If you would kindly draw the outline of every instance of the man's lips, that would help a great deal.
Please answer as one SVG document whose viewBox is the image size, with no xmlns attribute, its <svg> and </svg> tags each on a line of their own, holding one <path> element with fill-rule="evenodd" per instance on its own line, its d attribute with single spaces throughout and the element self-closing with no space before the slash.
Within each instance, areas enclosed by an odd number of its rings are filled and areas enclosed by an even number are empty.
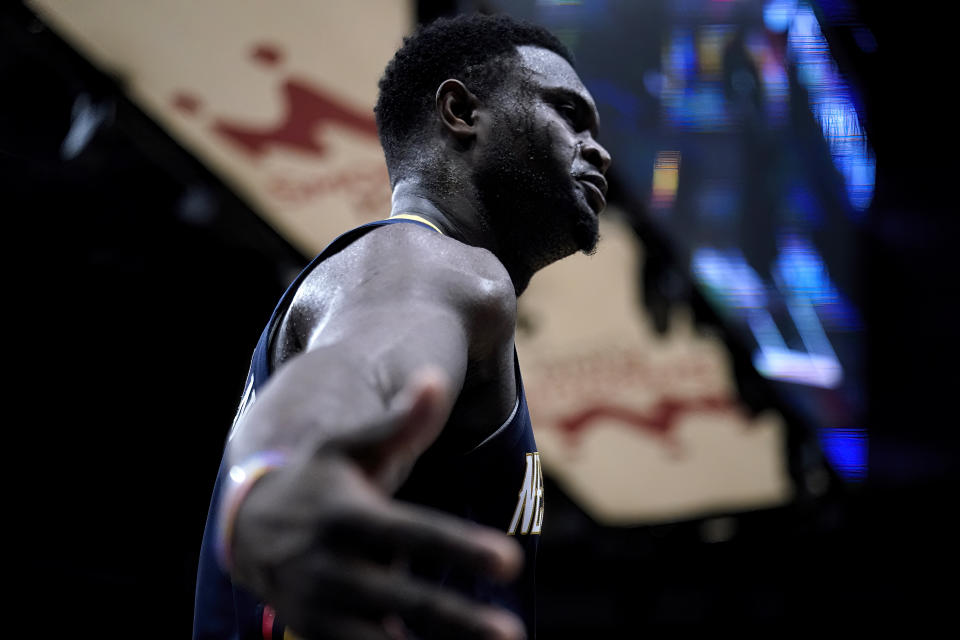
<svg viewBox="0 0 960 640">
<path fill-rule="evenodd" d="M 597 201 L 593 208 L 598 212 L 604 208 L 606 204 L 606 195 L 608 187 L 607 181 L 602 175 L 591 173 L 577 176 L 577 180 L 585 186 L 585 191 L 591 195 L 591 199 Z"/>
</svg>

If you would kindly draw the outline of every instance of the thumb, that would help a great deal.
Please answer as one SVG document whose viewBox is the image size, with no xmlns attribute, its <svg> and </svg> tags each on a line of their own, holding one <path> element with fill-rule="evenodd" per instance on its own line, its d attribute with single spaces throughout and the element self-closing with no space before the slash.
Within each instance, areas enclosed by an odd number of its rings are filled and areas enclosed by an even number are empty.
<svg viewBox="0 0 960 640">
<path fill-rule="evenodd" d="M 426 367 L 413 374 L 407 385 L 394 399 L 390 412 L 393 419 L 388 434 L 374 445 L 357 452 L 356 459 L 374 482 L 389 493 L 395 492 L 407 477 L 417 459 L 439 436 L 449 416 L 452 405 L 450 384 L 445 373 L 437 367 Z"/>
</svg>

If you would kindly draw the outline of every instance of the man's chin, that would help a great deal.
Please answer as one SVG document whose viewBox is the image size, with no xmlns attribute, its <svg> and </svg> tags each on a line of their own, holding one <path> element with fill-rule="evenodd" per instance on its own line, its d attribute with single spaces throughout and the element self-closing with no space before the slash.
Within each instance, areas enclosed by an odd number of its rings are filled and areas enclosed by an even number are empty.
<svg viewBox="0 0 960 640">
<path fill-rule="evenodd" d="M 592 211 L 589 213 L 583 213 L 578 217 L 576 225 L 574 229 L 574 237 L 579 251 L 586 255 L 592 255 L 596 252 L 600 237 L 599 228 L 599 219 Z"/>
</svg>

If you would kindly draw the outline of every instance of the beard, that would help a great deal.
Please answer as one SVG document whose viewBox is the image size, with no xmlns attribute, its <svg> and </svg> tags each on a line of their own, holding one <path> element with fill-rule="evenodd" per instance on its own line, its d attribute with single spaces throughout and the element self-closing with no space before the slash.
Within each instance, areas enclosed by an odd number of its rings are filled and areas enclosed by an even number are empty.
<svg viewBox="0 0 960 640">
<path fill-rule="evenodd" d="M 571 174 L 573 159 L 558 158 L 549 151 L 555 147 L 546 132 L 537 132 L 527 123 L 519 132 L 501 129 L 493 134 L 494 138 L 479 165 L 476 182 L 484 223 L 492 232 L 498 243 L 498 256 L 510 272 L 519 294 L 535 271 L 578 251 L 590 254 L 594 252 L 599 239 L 598 219 L 586 202 Z"/>
</svg>

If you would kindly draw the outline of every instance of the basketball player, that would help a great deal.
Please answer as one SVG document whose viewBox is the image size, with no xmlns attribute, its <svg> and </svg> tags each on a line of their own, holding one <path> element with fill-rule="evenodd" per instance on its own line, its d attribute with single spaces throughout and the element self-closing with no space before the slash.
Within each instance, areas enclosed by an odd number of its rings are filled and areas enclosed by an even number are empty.
<svg viewBox="0 0 960 640">
<path fill-rule="evenodd" d="M 198 581 L 195 638 L 396 638 L 401 637 L 506 638 L 534 637 L 534 564 L 543 513 L 540 467 L 514 348 L 516 301 L 537 269 L 578 251 L 593 252 L 598 239 L 598 215 L 604 207 L 609 154 L 596 142 L 598 119 L 595 104 L 572 67 L 569 51 L 544 29 L 502 17 L 472 16 L 434 22 L 404 42 L 382 77 L 376 115 L 393 191 L 391 218 L 344 233 L 306 268 L 280 301 L 255 351 L 244 399 L 228 441 L 207 523 Z"/>
</svg>

